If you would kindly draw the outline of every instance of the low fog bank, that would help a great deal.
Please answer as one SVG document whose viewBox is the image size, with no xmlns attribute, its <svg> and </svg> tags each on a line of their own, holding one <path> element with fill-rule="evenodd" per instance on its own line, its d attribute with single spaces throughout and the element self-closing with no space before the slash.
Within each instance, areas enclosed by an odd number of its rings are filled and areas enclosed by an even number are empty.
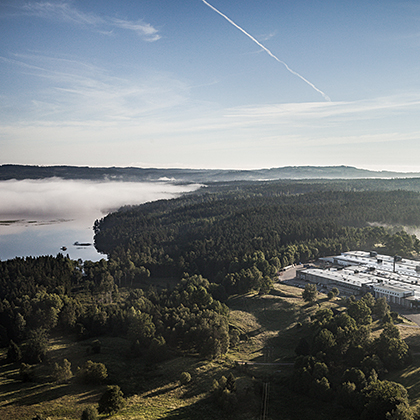
<svg viewBox="0 0 420 420">
<path fill-rule="evenodd" d="M 34 220 L 39 221 L 89 219 L 92 226 L 95 219 L 126 205 L 134 205 L 156 200 L 173 198 L 183 193 L 194 191 L 201 186 L 197 184 L 178 185 L 167 182 L 102 182 L 71 180 L 64 180 L 55 178 L 44 180 L 16 180 L 0 181 L 0 221 L 13 220 Z"/>
<path fill-rule="evenodd" d="M 405 226 L 403 227 L 406 232 L 411 235 L 415 235 L 419 240 L 420 238 L 420 228 L 418 227 L 409 226 Z"/>
<path fill-rule="evenodd" d="M 393 225 L 377 222 L 370 222 L 369 225 L 372 226 L 383 227 L 387 229 L 390 229 L 392 233 L 395 233 L 399 231 L 403 230 L 409 234 L 410 235 L 415 235 L 419 240 L 420 238 L 420 227 L 418 226 Z"/>
</svg>

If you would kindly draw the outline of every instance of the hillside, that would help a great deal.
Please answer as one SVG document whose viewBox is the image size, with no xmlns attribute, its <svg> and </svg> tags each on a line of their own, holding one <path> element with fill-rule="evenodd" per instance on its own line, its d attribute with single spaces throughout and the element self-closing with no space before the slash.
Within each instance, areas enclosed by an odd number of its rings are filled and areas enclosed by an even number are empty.
<svg viewBox="0 0 420 420">
<path fill-rule="evenodd" d="M 0 166 L 0 180 L 17 179 L 40 179 L 54 177 L 66 179 L 107 180 L 132 181 L 148 181 L 171 180 L 178 182 L 210 182 L 233 181 L 246 181 L 292 179 L 348 179 L 377 178 L 409 178 L 420 177 L 420 173 L 406 173 L 386 171 L 373 171 L 347 166 L 293 166 L 266 169 L 242 170 L 196 169 L 188 169 L 170 168 L 166 169 L 152 168 L 122 167 L 90 167 L 68 166 L 38 166 L 5 164 Z"/>
<path fill-rule="evenodd" d="M 119 383 L 128 398 L 127 408 L 110 418 L 135 420 L 164 418 L 169 419 L 217 419 L 224 416 L 223 411 L 209 399 L 213 381 L 233 373 L 237 381 L 238 397 L 242 405 L 228 416 L 233 420 L 257 418 L 261 406 L 261 396 L 254 389 L 269 377 L 273 385 L 270 400 L 273 415 L 279 406 L 288 411 L 290 419 L 299 419 L 302 414 L 308 419 L 323 419 L 313 409 L 313 401 L 300 401 L 298 408 L 290 405 L 289 396 L 294 403 L 301 397 L 292 394 L 282 397 L 276 394 L 281 379 L 290 375 L 293 366 L 276 367 L 276 363 L 289 363 L 293 361 L 295 347 L 299 338 L 296 326 L 297 321 L 304 321 L 314 312 L 316 307 L 307 307 L 301 297 L 301 289 L 278 284 L 271 295 L 263 297 L 253 293 L 232 298 L 229 303 L 231 310 L 231 327 L 241 331 L 241 341 L 224 356 L 211 362 L 187 355 L 166 361 L 150 369 L 139 359 L 126 358 L 130 343 L 120 338 L 103 337 L 101 354 L 87 354 L 91 340 L 80 341 L 58 336 L 50 340 L 49 351 L 49 366 L 66 358 L 72 363 L 73 372 L 88 359 L 106 364 L 112 383 Z M 105 387 L 79 384 L 74 379 L 65 384 L 47 383 L 22 383 L 19 378 L 19 370 L 16 364 L 4 364 L 4 354 L 0 373 L 0 417 L 4 420 L 13 420 L 18 417 L 23 420 L 30 420 L 38 412 L 54 420 L 58 420 L 64 416 L 68 419 L 79 419 L 82 410 L 88 406 L 97 403 Z M 181 371 L 191 372 L 192 382 L 181 386 L 178 381 Z M 235 367 L 235 361 L 251 361 L 249 368 Z M 335 409 L 322 404 L 324 412 L 332 413 Z M 38 370 L 44 372 L 49 369 L 44 366 Z M 266 349 L 276 347 L 268 354 Z M 354 419 L 351 415 L 342 418 Z M 327 302 L 328 306 L 335 304 Z"/>
<path fill-rule="evenodd" d="M 341 308 L 343 301 L 339 298 L 331 301 L 321 294 L 317 305 L 306 305 L 301 296 L 301 289 L 282 283 L 276 283 L 271 295 L 261 296 L 254 293 L 232 297 L 229 301 L 231 328 L 240 331 L 240 340 L 226 355 L 214 360 L 204 360 L 191 355 L 173 358 L 151 367 L 144 364 L 142 359 L 127 357 L 129 350 L 129 341 L 115 337 L 101 337 L 102 349 L 100 355 L 89 352 L 92 340 L 76 341 L 73 337 L 53 336 L 49 344 L 48 363 L 38 367 L 39 378 L 46 374 L 55 361 L 59 363 L 65 358 L 71 361 L 73 373 L 89 359 L 106 364 L 109 374 L 109 383 L 118 383 L 124 391 L 128 405 L 119 413 L 105 418 L 138 420 L 171 419 L 193 420 L 199 417 L 203 420 L 226 418 L 234 420 L 255 419 L 260 415 L 264 399 L 261 391 L 263 384 L 268 384 L 267 419 L 281 412 L 284 419 L 295 420 L 304 418 L 308 420 L 323 420 L 327 417 L 354 420 L 358 418 L 351 410 L 315 399 L 304 397 L 291 391 L 286 383 L 293 371 L 294 349 L 307 330 L 298 326 L 306 324 L 319 308 Z M 36 413 L 54 420 L 63 419 L 78 420 L 84 408 L 97 403 L 105 389 L 104 385 L 97 386 L 80 384 L 74 378 L 67 383 L 39 382 L 21 383 L 18 364 L 5 364 L 5 353 L 0 354 L 0 417 L 4 420 L 31 420 Z M 420 373 L 417 355 L 414 362 L 402 371 L 395 371 L 386 378 L 403 383 L 409 391 L 411 405 L 416 406 L 420 400 Z M 217 405 L 211 397 L 212 383 L 231 373 L 236 377 L 237 399 L 235 405 L 229 408 Z M 420 339 L 420 329 L 403 318 L 397 328 L 416 353 L 419 349 Z M 182 371 L 188 371 L 192 377 L 191 382 L 182 385 L 178 382 Z M 379 335 L 378 324 L 374 323 L 373 330 Z M 246 361 L 248 366 L 240 365 Z"/>
</svg>

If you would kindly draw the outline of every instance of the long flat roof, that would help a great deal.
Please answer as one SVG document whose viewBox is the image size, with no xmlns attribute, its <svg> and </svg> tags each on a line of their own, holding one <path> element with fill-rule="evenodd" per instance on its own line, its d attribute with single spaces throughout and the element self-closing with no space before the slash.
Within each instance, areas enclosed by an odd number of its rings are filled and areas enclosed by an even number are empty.
<svg viewBox="0 0 420 420">
<path fill-rule="evenodd" d="M 367 265 L 374 268 L 392 272 L 394 271 L 394 257 L 389 255 L 379 254 L 371 257 L 370 252 L 360 251 L 349 251 L 341 254 L 341 255 L 332 257 L 343 261 L 354 262 L 354 263 Z M 416 271 L 416 268 L 420 266 L 420 262 L 418 261 L 403 258 L 395 263 L 395 270 L 397 273 L 416 278 L 420 280 L 420 272 Z"/>
<path fill-rule="evenodd" d="M 345 269 L 326 269 L 310 268 L 303 270 L 306 273 L 334 281 L 358 287 L 367 286 L 378 287 L 394 291 L 399 293 L 404 292 L 410 292 L 420 299 L 420 284 L 414 284 L 406 277 L 401 275 L 390 277 L 388 273 L 381 273 L 377 272 L 373 273 L 358 271 L 358 267 L 348 267 Z"/>
<path fill-rule="evenodd" d="M 349 251 L 337 256 L 333 256 L 325 258 L 326 261 L 340 261 L 346 263 L 346 267 L 340 268 L 319 269 L 315 268 L 305 269 L 304 272 L 318 276 L 358 287 L 367 286 L 375 286 L 400 293 L 405 292 L 410 292 L 414 294 L 413 299 L 420 299 L 420 273 L 415 270 L 420 265 L 419 261 L 405 259 L 397 260 L 394 273 L 394 257 L 389 255 L 377 254 L 371 256 L 370 252 L 362 251 Z"/>
</svg>

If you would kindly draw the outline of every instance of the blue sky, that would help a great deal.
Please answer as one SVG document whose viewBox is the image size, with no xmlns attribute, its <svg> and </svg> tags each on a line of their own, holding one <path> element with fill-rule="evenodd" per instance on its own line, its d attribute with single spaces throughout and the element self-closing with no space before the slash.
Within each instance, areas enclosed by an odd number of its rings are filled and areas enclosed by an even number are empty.
<svg viewBox="0 0 420 420">
<path fill-rule="evenodd" d="M 211 0 L 207 4 L 201 0 L 43 1 L 2 0 L 0 7 L 0 163 L 209 168 L 262 168 L 295 165 L 348 165 L 378 170 L 420 171 L 420 3 L 413 1 L 345 1 Z"/>
</svg>

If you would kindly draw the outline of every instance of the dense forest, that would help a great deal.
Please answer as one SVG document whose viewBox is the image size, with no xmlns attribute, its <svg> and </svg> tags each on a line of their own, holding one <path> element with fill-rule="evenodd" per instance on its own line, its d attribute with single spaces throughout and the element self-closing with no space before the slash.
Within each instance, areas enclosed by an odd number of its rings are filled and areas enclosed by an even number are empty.
<svg viewBox="0 0 420 420">
<path fill-rule="evenodd" d="M 180 282 L 174 290 L 157 293 L 154 289 L 144 292 L 140 289 L 133 290 L 123 299 L 119 299 L 119 293 L 109 273 L 105 259 L 98 263 L 87 262 L 83 265 L 60 255 L 56 257 L 45 257 L 9 260 L 0 263 L 0 343 L 3 347 L 11 341 L 20 342 L 23 338 L 34 337 L 35 342 L 24 343 L 22 357 L 26 362 L 33 363 L 41 362 L 45 356 L 45 334 L 56 329 L 70 333 L 75 331 L 80 339 L 109 334 L 131 338 L 134 352 L 142 354 L 152 347 L 151 354 L 155 356 L 153 345 L 162 346 L 160 354 L 165 354 L 166 342 L 174 349 L 181 348 L 207 356 L 215 357 L 227 351 L 229 341 L 227 323 L 228 308 L 213 298 L 211 292 L 214 286 L 200 276 L 187 277 Z"/>
<path fill-rule="evenodd" d="M 184 273 L 200 275 L 221 286 L 229 293 L 242 293 L 253 288 L 263 287 L 280 268 L 294 263 L 305 262 L 322 256 L 340 253 L 352 249 L 378 249 L 392 253 L 397 252 L 407 256 L 417 254 L 420 250 L 420 242 L 415 236 L 407 233 L 401 226 L 420 226 L 420 193 L 413 191 L 368 191 L 364 182 L 357 184 L 362 191 L 338 190 L 349 187 L 349 183 L 271 183 L 221 185 L 215 192 L 205 190 L 173 200 L 160 201 L 122 209 L 95 223 L 95 245 L 99 251 L 108 254 L 113 276 L 119 284 L 125 284 L 128 269 L 128 280 L 140 281 L 146 277 L 180 277 Z"/>
<path fill-rule="evenodd" d="M 210 360 L 225 354 L 245 337 L 229 321 L 229 298 L 253 291 L 263 295 L 269 293 L 281 267 L 352 249 L 377 250 L 414 257 L 420 253 L 420 241 L 404 228 L 420 225 L 420 196 L 416 180 L 395 181 L 411 188 L 392 190 L 393 182 L 386 180 L 361 180 L 357 181 L 284 181 L 251 183 L 243 182 L 213 184 L 177 199 L 156 201 L 139 206 L 126 207 L 95 222 L 95 247 L 109 257 L 98 262 L 72 260 L 64 255 L 14 259 L 0 262 L 0 346 L 7 349 L 7 362 L 20 364 L 21 381 L 38 381 L 35 366 L 48 362 L 48 340 L 51 335 L 63 334 L 79 340 L 94 340 L 89 350 L 94 353 L 100 352 L 100 337 L 119 337 L 131 343 L 126 358 L 141 360 L 149 366 L 180 355 L 191 355 Z M 320 308 L 300 330 L 301 339 L 296 349 L 295 370 L 285 385 L 297 392 L 327 401 L 332 398 L 338 404 L 367 419 L 397 418 L 414 419 L 414 413 L 409 407 L 407 392 L 396 383 L 379 379 L 384 372 L 402 368 L 411 362 L 409 349 L 394 326 L 397 317 L 384 302 L 367 295 L 362 300 L 348 299 L 339 312 Z M 232 377 L 214 384 L 213 396 L 222 406 L 236 407 L 235 381 Z M 106 368 L 89 360 L 77 373 L 77 380 L 86 383 L 104 383 L 107 377 Z M 51 367 L 50 375 L 58 380 L 67 380 L 73 376 L 68 362 Z M 384 330 L 378 338 L 371 337 L 372 319 Z M 316 297 L 305 289 L 303 296 L 310 306 Z M 401 417 L 387 417 L 390 412 Z"/>
</svg>

